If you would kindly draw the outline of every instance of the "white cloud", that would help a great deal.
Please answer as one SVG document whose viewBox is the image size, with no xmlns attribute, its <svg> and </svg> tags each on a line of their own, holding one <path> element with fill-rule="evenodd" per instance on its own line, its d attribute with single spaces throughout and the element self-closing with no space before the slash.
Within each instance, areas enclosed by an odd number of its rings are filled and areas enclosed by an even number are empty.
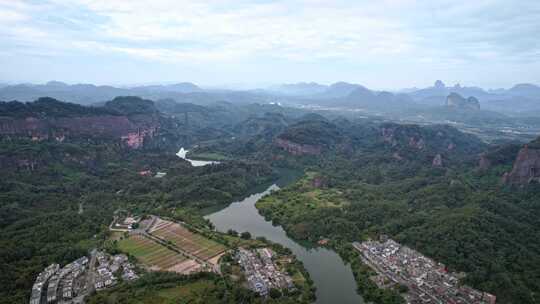
<svg viewBox="0 0 540 304">
<path fill-rule="evenodd" d="M 236 64 L 277 60 L 294 64 L 330 64 L 334 61 L 349 66 L 377 67 L 390 64 L 409 69 L 455 69 L 477 64 L 487 65 L 503 62 L 539 63 L 540 40 L 536 38 L 540 32 L 540 2 L 533 0 L 514 3 L 503 0 L 456 1 L 446 0 L 436 1 L 394 0 L 374 1 L 360 0 L 350 1 L 296 0 L 264 2 L 243 0 L 201 1 L 173 0 L 52 0 L 40 2 L 19 0 L 0 0 L 0 46 L 13 54 L 55 56 L 74 56 L 93 55 L 102 57 L 124 55 L 133 59 L 148 62 L 194 65 Z"/>
<path fill-rule="evenodd" d="M 370 17 L 360 9 L 329 7 L 325 4 L 310 6 L 292 5 L 288 2 L 252 5 L 236 5 L 232 2 L 216 6 L 213 1 L 203 2 L 156 0 L 150 5 L 145 1 L 94 1 L 80 0 L 80 4 L 99 15 L 107 17 L 108 23 L 98 25 L 99 37 L 117 44 L 113 49 L 129 49 L 132 55 L 140 55 L 146 58 L 166 58 L 172 60 L 192 59 L 198 57 L 237 60 L 245 56 L 257 56 L 266 54 L 274 57 L 295 58 L 306 60 L 337 56 L 353 59 L 364 52 L 366 56 L 377 54 L 397 54 L 410 51 L 412 47 L 412 35 L 403 30 L 394 20 Z M 153 43 L 161 47 L 152 47 Z"/>
</svg>

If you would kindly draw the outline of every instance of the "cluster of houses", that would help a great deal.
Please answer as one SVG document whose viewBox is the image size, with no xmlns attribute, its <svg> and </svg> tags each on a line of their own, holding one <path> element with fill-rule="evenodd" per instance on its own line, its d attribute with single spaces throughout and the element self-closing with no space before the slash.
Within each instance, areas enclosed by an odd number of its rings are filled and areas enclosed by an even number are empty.
<svg viewBox="0 0 540 304">
<path fill-rule="evenodd" d="M 90 279 L 92 274 L 94 281 L 94 288 L 98 290 L 113 286 L 117 283 L 117 279 L 114 274 L 121 272 L 122 279 L 126 281 L 136 280 L 138 276 L 135 272 L 133 264 L 128 261 L 128 257 L 122 254 L 111 256 L 103 252 L 98 251 L 94 251 L 99 266 L 93 270 L 90 266 L 88 257 L 84 256 L 68 264 L 61 268 L 59 264 L 52 264 L 44 269 L 37 277 L 32 289 L 30 300 L 30 304 L 69 304 L 82 303 L 84 299 L 90 292 L 88 282 L 92 282 Z"/>
<path fill-rule="evenodd" d="M 140 218 L 131 216 L 128 216 L 120 218 L 115 217 L 115 218 L 111 224 L 110 229 L 113 231 L 129 231 L 135 228 L 141 220 Z"/>
<path fill-rule="evenodd" d="M 49 278 L 55 274 L 60 268 L 58 264 L 52 264 L 47 267 L 38 275 L 34 284 L 33 284 L 30 301 L 30 304 L 40 304 L 41 302 L 42 296 L 47 289 L 46 289 L 48 282 Z"/>
<path fill-rule="evenodd" d="M 262 296 L 268 295 L 270 289 L 289 289 L 291 290 L 295 288 L 291 277 L 283 272 L 279 271 L 273 260 L 274 254 L 272 250 L 268 248 L 261 248 L 254 250 L 249 250 L 240 248 L 237 252 L 235 257 L 245 274 L 250 289 L 256 292 Z"/>
<path fill-rule="evenodd" d="M 137 279 L 138 277 L 134 270 L 134 265 L 128 262 L 128 258 L 125 254 L 120 254 L 112 256 L 104 252 L 99 251 L 96 255 L 98 265 L 94 279 L 94 286 L 96 290 L 100 290 L 106 288 L 116 285 L 118 280 L 114 274 L 121 270 L 122 272 L 121 276 L 123 280 L 129 281 Z"/>
<path fill-rule="evenodd" d="M 39 274 L 33 286 L 30 300 L 30 304 L 53 303 L 71 303 L 73 298 L 83 292 L 84 286 L 84 276 L 88 262 L 88 257 L 82 257 L 60 268 L 59 264 L 52 264 Z"/>
<path fill-rule="evenodd" d="M 362 261 L 376 271 L 377 275 L 371 278 L 380 288 L 389 288 L 399 284 L 407 287 L 408 291 L 405 296 L 406 302 L 416 304 L 439 303 L 462 304 L 495 304 L 496 296 L 459 284 L 458 275 L 448 271 L 445 265 L 438 263 L 414 250 L 387 238 L 382 238 L 381 241 L 367 241 L 360 243 L 356 242 L 352 245 L 361 253 Z"/>
</svg>

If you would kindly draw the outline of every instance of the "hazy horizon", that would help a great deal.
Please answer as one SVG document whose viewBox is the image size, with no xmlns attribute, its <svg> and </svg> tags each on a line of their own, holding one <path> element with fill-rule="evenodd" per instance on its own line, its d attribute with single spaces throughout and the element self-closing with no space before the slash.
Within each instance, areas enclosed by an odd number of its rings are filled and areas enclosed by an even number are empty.
<svg viewBox="0 0 540 304">
<path fill-rule="evenodd" d="M 190 82 L 206 87 L 242 86 L 246 88 L 265 87 L 282 83 L 315 82 L 326 84 L 341 81 L 360 84 L 373 89 L 396 89 L 431 86 L 435 80 L 440 79 L 450 86 L 456 84 L 489 88 L 508 88 L 518 83 L 539 83 L 540 67 L 540 1 L 509 2 L 500 0 L 460 3 L 454 1 L 420 2 L 410 0 L 373 3 L 366 1 L 252 1 L 185 1 L 157 0 L 150 5 L 143 1 L 128 1 L 52 0 L 46 1 L 0 0 L 0 83 L 44 83 L 51 80 L 73 83 L 124 85 Z"/>
<path fill-rule="evenodd" d="M 165 86 L 183 83 L 190 83 L 195 85 L 204 90 L 254 90 L 258 89 L 269 90 L 284 85 L 293 85 L 314 83 L 315 84 L 329 86 L 336 83 L 341 82 L 364 86 L 369 89 L 383 91 L 399 91 L 417 89 L 421 89 L 434 86 L 435 81 L 440 80 L 448 87 L 452 87 L 456 85 L 463 87 L 478 87 L 487 91 L 501 89 L 509 89 L 516 85 L 523 84 L 531 84 L 539 87 L 540 83 L 530 82 L 516 83 L 503 87 L 487 87 L 477 86 L 462 82 L 448 83 L 443 80 L 439 79 L 434 80 L 431 84 L 424 86 L 394 87 L 370 87 L 360 83 L 351 82 L 340 80 L 325 82 L 320 82 L 305 80 L 304 81 L 273 83 L 232 83 L 212 84 L 196 83 L 188 80 L 170 81 L 159 81 L 135 83 L 103 83 L 81 82 L 69 82 L 56 79 L 51 80 L 40 82 L 18 81 L 4 81 L 0 80 L 0 84 L 9 85 L 45 85 L 50 82 L 61 82 L 70 85 L 84 85 L 86 84 L 98 86 L 110 86 L 120 88 L 132 88 L 142 86 L 146 86 L 161 85 Z"/>
</svg>

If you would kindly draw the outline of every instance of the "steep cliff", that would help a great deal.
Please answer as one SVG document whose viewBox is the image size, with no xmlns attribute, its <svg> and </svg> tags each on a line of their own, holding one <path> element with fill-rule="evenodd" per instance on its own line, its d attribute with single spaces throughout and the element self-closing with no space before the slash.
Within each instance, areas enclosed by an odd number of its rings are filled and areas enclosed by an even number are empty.
<svg viewBox="0 0 540 304">
<path fill-rule="evenodd" d="M 321 146 L 319 146 L 304 144 L 296 143 L 292 141 L 280 138 L 276 138 L 275 145 L 283 149 L 289 153 L 293 155 L 319 155 L 321 152 Z"/>
<path fill-rule="evenodd" d="M 511 171 L 503 176 L 503 182 L 510 184 L 520 184 L 522 185 L 540 181 L 540 149 L 535 147 L 533 148 L 526 145 L 520 149 L 515 160 Z"/>
<path fill-rule="evenodd" d="M 159 116 L 151 101 L 147 101 L 134 97 L 113 99 L 103 107 L 93 108 L 61 102 L 50 98 L 41 98 L 32 103 L 22 103 L 16 102 L 0 103 L 0 136 L 4 138 L 30 138 L 35 141 L 48 140 L 64 141 L 85 138 L 118 140 L 130 148 L 139 148 L 143 146 L 145 139 L 152 138 L 159 128 Z"/>
<path fill-rule="evenodd" d="M 481 171 L 489 170 L 489 169 L 502 166 L 506 167 L 512 165 L 519 151 L 522 147 L 522 145 L 517 143 L 509 143 L 506 144 L 488 147 L 488 149 L 484 152 L 479 155 L 478 164 L 477 168 Z"/>
</svg>

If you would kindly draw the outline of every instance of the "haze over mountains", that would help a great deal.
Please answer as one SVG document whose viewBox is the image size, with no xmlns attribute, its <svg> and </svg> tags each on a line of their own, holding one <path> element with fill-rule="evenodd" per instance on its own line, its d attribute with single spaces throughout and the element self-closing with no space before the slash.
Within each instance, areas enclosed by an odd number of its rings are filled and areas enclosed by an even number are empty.
<svg viewBox="0 0 540 304">
<path fill-rule="evenodd" d="M 532 140 L 540 131 L 540 87 L 533 84 L 518 84 L 508 89 L 489 90 L 457 84 L 452 86 L 447 85 L 438 79 L 431 87 L 388 91 L 373 90 L 359 84 L 340 82 L 328 85 L 311 82 L 294 83 L 249 90 L 241 90 L 205 88 L 189 82 L 183 82 L 172 84 L 117 87 L 108 85 L 76 84 L 72 85 L 57 81 L 51 81 L 45 84 L 21 84 L 0 86 L 0 101 L 16 101 L 29 102 L 44 97 L 50 97 L 58 100 L 86 105 L 100 106 L 119 96 L 135 96 L 154 101 L 161 107 L 167 107 L 181 115 L 197 116 L 202 111 L 192 111 L 194 105 L 207 107 L 203 112 L 211 108 L 216 117 L 226 112 L 229 118 L 239 115 L 246 117 L 237 105 L 273 105 L 301 109 L 306 108 L 326 115 L 341 116 L 351 119 L 358 114 L 375 119 L 399 122 L 426 124 L 451 124 L 464 131 L 478 135 L 489 141 L 502 139 L 525 141 Z M 203 123 L 202 115 L 197 121 Z"/>
<path fill-rule="evenodd" d="M 494 89 L 488 90 L 478 87 L 463 86 L 459 84 L 448 86 L 438 79 L 433 86 L 420 89 L 396 90 L 392 92 L 372 90 L 361 85 L 344 82 L 337 82 L 330 85 L 326 85 L 313 82 L 304 82 L 292 84 L 286 84 L 248 91 L 230 90 L 204 89 L 192 83 L 188 82 L 166 85 L 153 85 L 128 87 L 98 86 L 91 84 L 78 84 L 70 85 L 57 81 L 53 81 L 40 85 L 28 84 L 6 85 L 0 85 L 0 100 L 8 101 L 12 100 L 31 101 L 44 96 L 52 97 L 57 99 L 85 104 L 92 104 L 110 100 L 117 96 L 131 95 L 157 99 L 170 98 L 180 101 L 191 99 L 202 103 L 213 100 L 221 99 L 229 101 L 241 102 L 244 96 L 248 96 L 256 101 L 268 102 L 277 98 L 282 102 L 352 108 L 378 108 L 390 106 L 398 107 L 423 105 L 430 106 L 439 106 L 444 105 L 447 97 L 453 92 L 466 98 L 471 97 L 478 99 L 482 109 L 511 113 L 535 111 L 540 111 L 540 87 L 533 84 L 517 84 L 508 89 Z"/>
</svg>

